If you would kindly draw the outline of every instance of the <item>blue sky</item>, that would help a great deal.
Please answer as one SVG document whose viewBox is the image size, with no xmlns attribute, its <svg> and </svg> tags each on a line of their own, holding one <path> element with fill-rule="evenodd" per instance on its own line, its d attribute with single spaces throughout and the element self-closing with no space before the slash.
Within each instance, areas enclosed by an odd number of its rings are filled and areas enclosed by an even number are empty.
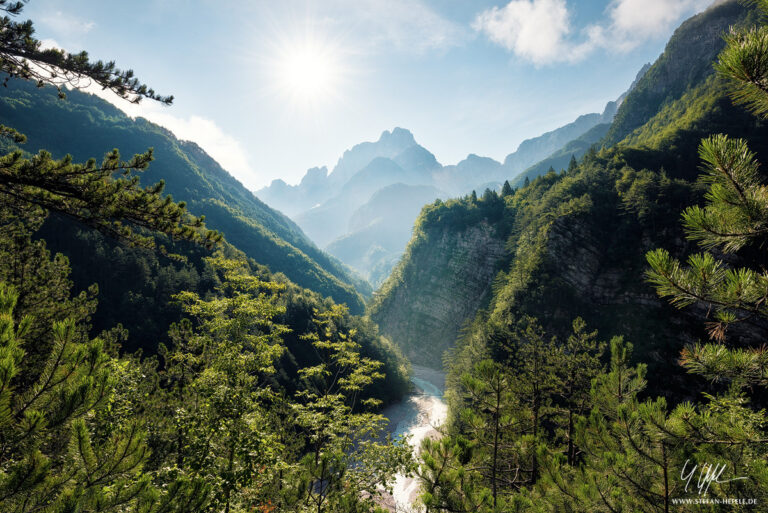
<svg viewBox="0 0 768 513">
<path fill-rule="evenodd" d="M 23 14 L 35 22 L 39 39 L 71 51 L 87 50 L 95 58 L 114 59 L 162 94 L 174 94 L 174 106 L 164 107 L 146 102 L 138 108 L 114 101 L 131 115 L 142 115 L 173 130 L 179 137 L 196 141 L 248 187 L 254 190 L 277 178 L 296 184 L 309 167 L 326 165 L 331 169 L 344 150 L 359 142 L 377 139 L 382 131 L 398 126 L 410 129 L 420 143 L 433 152 L 442 164 L 453 164 L 473 153 L 501 160 L 523 140 L 566 124 L 581 114 L 599 111 L 626 89 L 643 63 L 655 61 L 678 23 L 707 6 L 711 0 L 341 0 L 303 1 L 167 0 L 100 1 L 92 0 L 31 0 Z"/>
</svg>

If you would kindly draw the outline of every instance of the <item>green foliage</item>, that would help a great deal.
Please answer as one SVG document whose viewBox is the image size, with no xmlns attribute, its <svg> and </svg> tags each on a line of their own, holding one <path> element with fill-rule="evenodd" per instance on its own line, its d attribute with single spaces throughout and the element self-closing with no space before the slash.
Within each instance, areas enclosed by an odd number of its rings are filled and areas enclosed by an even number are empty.
<svg viewBox="0 0 768 513">
<path fill-rule="evenodd" d="M 53 323 L 50 334 L 51 340 L 40 372 L 30 366 L 25 350 L 33 317 L 26 316 L 19 322 L 14 321 L 14 310 L 18 296 L 13 288 L 0 283 L 0 412 L 0 437 L 3 446 L 2 463 L 0 467 L 0 506 L 7 512 L 56 511 L 123 511 L 134 507 L 142 511 L 162 511 L 154 508 L 157 492 L 141 469 L 148 455 L 141 418 L 108 420 L 110 405 L 115 401 L 116 385 L 113 369 L 117 362 L 105 349 L 104 341 L 86 339 L 78 325 L 83 320 L 71 318 Z M 22 377 L 30 372 L 37 376 L 27 384 Z M 175 482 L 173 494 L 182 492 L 180 484 Z"/>
<path fill-rule="evenodd" d="M 25 160 L 19 150 L 0 158 L 0 194 L 6 204 L 13 202 L 24 208 L 37 207 L 62 214 L 120 240 L 145 247 L 153 247 L 154 239 L 136 233 L 135 227 L 162 232 L 174 238 L 193 241 L 211 247 L 222 239 L 221 235 L 214 231 L 201 229 L 204 218 L 195 218 L 187 214 L 185 203 L 174 203 L 170 196 L 162 196 L 163 182 L 141 189 L 138 176 L 131 176 L 131 172 L 145 170 L 152 159 L 152 151 L 134 157 L 128 161 L 122 161 L 117 150 L 112 150 L 98 166 L 93 158 L 84 164 L 73 164 L 70 156 L 56 162 L 47 151 Z M 113 180 L 115 174 L 122 176 Z"/>
<path fill-rule="evenodd" d="M 453 387 L 453 394 L 460 393 L 466 406 L 461 415 L 450 424 L 442 439 L 423 443 L 421 457 L 422 501 L 430 512 L 494 512 L 519 511 L 544 512 L 583 511 L 609 512 L 622 511 L 655 512 L 679 510 L 676 501 L 702 499 L 715 501 L 737 497 L 763 501 L 768 474 L 764 461 L 767 446 L 764 412 L 751 409 L 744 394 L 736 389 L 698 404 L 682 403 L 670 411 L 664 398 L 642 400 L 647 385 L 645 364 L 630 365 L 632 345 L 615 336 L 611 341 L 610 367 L 605 371 L 600 360 L 604 346 L 579 318 L 573 322 L 573 332 L 565 344 L 546 343 L 540 327 L 528 318 L 526 329 L 511 331 L 496 327 L 485 340 L 489 350 L 500 344 L 503 354 L 517 356 L 481 360 Z M 720 472 L 721 478 L 707 481 L 702 475 Z M 719 511 L 716 501 L 705 511 Z M 534 415 L 537 396 L 541 417 Z M 537 417 L 540 422 L 538 431 L 534 431 Z"/>
<path fill-rule="evenodd" d="M 346 511 L 359 501 L 367 508 L 373 508 L 383 489 L 391 491 L 395 473 L 409 469 L 411 449 L 405 441 L 393 441 L 381 438 L 386 421 L 381 415 L 358 410 L 377 406 L 380 402 L 371 398 L 360 401 L 360 393 L 375 381 L 383 378 L 380 362 L 361 356 L 361 347 L 354 339 L 356 332 L 343 330 L 344 307 L 336 306 L 329 311 L 317 314 L 314 321 L 318 331 L 304 336 L 312 344 L 320 356 L 319 364 L 299 370 L 308 388 L 298 393 L 298 402 L 291 407 L 302 437 L 308 450 L 299 462 L 298 479 L 293 490 L 287 490 L 287 496 L 304 503 L 313 511 Z"/>
<path fill-rule="evenodd" d="M 718 344 L 697 344 L 683 350 L 681 362 L 688 370 L 729 387 L 713 386 L 689 377 L 683 396 L 677 394 L 675 365 L 681 344 L 669 344 L 683 332 L 699 334 L 671 310 L 655 309 L 653 315 L 638 301 L 627 309 L 606 304 L 612 289 L 627 298 L 648 293 L 637 278 L 644 266 L 638 249 L 662 240 L 675 250 L 649 252 L 652 282 L 680 305 L 703 303 L 716 314 L 709 331 L 722 340 L 727 324 L 742 320 L 764 321 L 763 254 L 764 182 L 746 142 L 717 135 L 701 144 L 707 177 L 699 184 L 692 183 L 696 147 L 713 127 L 742 136 L 759 147 L 763 125 L 749 120 L 740 109 L 728 106 L 722 81 L 700 65 L 685 67 L 683 36 L 708 16 L 720 23 L 739 7 L 733 2 L 715 7 L 677 32 L 660 61 L 625 105 L 610 134 L 614 135 L 631 125 L 638 129 L 619 147 L 590 152 L 577 167 L 562 175 L 551 173 L 532 180 L 507 203 L 515 208 L 515 223 L 507 243 L 512 265 L 495 279 L 490 304 L 477 315 L 450 356 L 448 391 L 450 423 L 442 441 L 424 444 L 422 455 L 423 500 L 429 511 L 674 511 L 680 498 L 754 498 L 759 504 L 765 494 L 766 413 L 749 399 L 761 400 L 758 387 L 765 384 L 765 349 L 750 347 L 731 348 Z M 611 363 L 607 372 L 601 369 L 602 347 L 580 321 L 566 344 L 556 344 L 539 365 L 529 351 L 521 361 L 515 358 L 520 321 L 533 312 L 546 320 L 546 332 L 562 336 L 564 313 L 582 312 L 613 333 L 629 330 L 642 334 L 638 355 L 650 364 L 631 365 L 632 347 L 617 337 L 611 341 Z M 687 209 L 684 218 L 686 233 L 706 247 L 729 253 L 728 264 L 707 253 L 691 257 L 688 268 L 674 258 L 687 248 L 674 221 L 678 211 L 703 196 L 707 206 Z M 540 404 L 541 429 L 533 441 L 514 419 L 518 411 L 524 419 L 537 418 L 533 404 Z M 720 469 L 724 477 L 699 490 L 680 476 L 689 471 L 694 483 L 699 476 Z M 512 391 L 503 408 L 486 402 L 495 390 Z M 505 480 L 499 468 L 524 476 L 521 481 Z M 507 448 L 513 446 L 528 464 L 520 467 Z M 700 507 L 702 511 L 720 511 L 717 501 Z M 524 400 L 537 389 L 544 391 L 539 401 Z M 735 269 L 732 263 L 751 261 L 754 265 Z M 655 87 L 678 74 L 678 83 Z M 672 406 L 663 398 L 649 398 L 663 390 Z M 607 287 L 598 282 L 609 275 L 613 281 Z M 494 448 L 507 462 L 494 460 Z M 690 317 L 703 325 L 699 311 Z M 585 377 L 572 369 L 590 369 Z M 465 413 L 475 402 L 484 406 Z"/>
<path fill-rule="evenodd" d="M 768 202 L 756 155 L 750 151 L 746 141 L 718 135 L 702 140 L 699 153 L 704 163 L 702 182 L 708 186 L 704 207 L 691 206 L 682 214 L 686 235 L 707 250 L 717 249 L 725 253 L 735 253 L 751 244 L 758 245 L 765 243 Z M 690 255 L 687 268 L 663 249 L 659 249 L 646 255 L 651 268 L 647 274 L 649 281 L 655 285 L 658 293 L 680 308 L 701 302 L 715 310 L 714 320 L 709 323 L 710 338 L 722 344 L 726 339 L 726 330 L 730 324 L 768 316 L 763 304 L 768 296 L 768 283 L 762 271 L 747 266 L 733 268 L 709 252 Z M 768 48 L 761 47 L 761 28 L 730 33 L 717 70 L 731 80 L 731 89 L 737 100 L 747 104 L 756 115 L 764 115 L 764 105 L 768 96 L 750 81 L 758 71 L 756 67 L 768 53 Z M 702 371 L 710 378 L 731 379 L 743 385 L 754 381 L 761 382 L 762 349 L 740 350 L 728 356 L 726 349 L 714 347 L 695 347 L 683 353 L 683 364 L 693 371 Z M 762 265 L 758 260 L 754 267 Z"/>
<path fill-rule="evenodd" d="M 704 164 L 705 174 L 700 179 L 710 187 L 705 197 L 707 205 L 704 209 L 694 206 L 687 209 L 683 214 L 683 223 L 690 238 L 701 243 L 704 248 L 710 249 L 720 246 L 724 252 L 734 252 L 765 233 L 768 222 L 768 188 L 763 184 L 758 169 L 758 162 L 744 140 L 732 140 L 722 135 L 717 135 L 701 141 L 700 156 Z"/>
<path fill-rule="evenodd" d="M 716 65 L 717 71 L 728 78 L 732 87 L 731 96 L 737 102 L 745 105 L 758 116 L 765 117 L 768 113 L 768 103 L 765 98 L 768 90 L 765 85 L 768 73 L 768 27 L 760 26 L 746 31 L 733 29 L 725 38 L 726 47 L 719 56 Z M 764 3 L 760 2 L 761 9 L 767 9 Z"/>
<path fill-rule="evenodd" d="M 154 393 L 149 413 L 154 428 L 152 465 L 161 481 L 178 478 L 204 482 L 209 493 L 207 511 L 249 511 L 253 508 L 284 511 L 370 511 L 383 486 L 390 486 L 394 473 L 407 468 L 411 449 L 405 444 L 380 439 L 384 418 L 367 410 L 380 402 L 364 395 L 366 387 L 383 378 L 382 363 L 362 355 L 362 346 L 355 341 L 355 328 L 348 328 L 346 308 L 337 304 L 322 312 L 315 311 L 310 330 L 300 338 L 314 346 L 316 364 L 298 369 L 301 380 L 294 392 L 284 388 L 273 378 L 285 349 L 282 341 L 290 329 L 276 322 L 285 312 L 281 297 L 287 287 L 275 282 L 266 282 L 253 275 L 243 263 L 218 257 L 210 263 L 223 277 L 215 296 L 204 300 L 190 292 L 176 296 L 192 319 L 172 327 L 173 348 L 161 351 L 166 364 L 161 376 L 162 389 Z"/>
<path fill-rule="evenodd" d="M 117 329 L 91 341 L 85 321 L 95 304 L 88 294 L 69 299 L 68 263 L 59 256 L 51 260 L 43 242 L 32 242 L 26 222 L 38 227 L 40 219 L 18 219 L 8 213 L 0 247 L 19 249 L 7 254 L 7 275 L 19 282 L 28 300 L 23 317 L 17 311 L 18 293 L 0 284 L 1 328 L 0 437 L 5 450 L 0 471 L 2 511 L 71 510 L 166 512 L 185 511 L 244 511 L 286 503 L 299 512 L 307 493 L 315 494 L 318 483 L 326 483 L 332 466 L 339 481 L 322 496 L 320 511 L 369 511 L 380 491 L 379 483 L 390 483 L 395 472 L 407 469 L 411 451 L 407 445 L 374 438 L 383 426 L 383 417 L 361 409 L 379 404 L 367 388 L 384 377 L 380 370 L 393 368 L 393 376 L 387 378 L 389 398 L 405 389 L 406 378 L 401 360 L 381 362 L 363 354 L 387 356 L 388 346 L 371 344 L 370 326 L 356 321 L 342 307 L 323 302 L 287 281 L 276 283 L 265 269 L 252 269 L 245 260 L 208 259 L 207 263 L 217 275 L 213 292 L 204 298 L 190 291 L 175 297 L 190 318 L 171 328 L 172 349 L 161 349 L 165 367 L 158 377 L 154 361 L 114 356 L 125 331 Z M 299 338 L 316 345 L 315 366 L 303 367 L 304 385 L 283 363 L 289 329 L 278 320 L 297 321 L 287 311 L 296 310 L 302 296 L 306 305 L 323 308 Z M 318 468 L 307 455 L 313 439 L 324 443 Z M 333 373 L 324 388 L 308 376 L 322 376 L 324 368 Z M 23 270 L 34 263 L 42 273 L 25 280 Z M 357 329 L 359 325 L 365 346 L 353 340 Z M 36 316 L 54 323 L 47 331 Z M 61 303 L 44 301 L 46 292 Z"/>
<path fill-rule="evenodd" d="M 573 321 L 573 331 L 563 345 L 547 335 L 535 319 L 526 317 L 515 326 L 493 325 L 486 328 L 485 339 L 466 346 L 453 360 L 449 378 L 451 385 L 451 409 L 456 412 L 443 439 L 438 442 L 426 441 L 422 447 L 420 476 L 423 482 L 423 502 L 433 511 L 514 511 L 531 509 L 530 492 L 541 479 L 542 465 L 546 466 L 554 455 L 564 455 L 571 467 L 583 457 L 576 427 L 581 416 L 594 405 L 590 390 L 592 380 L 602 369 L 600 359 L 605 345 L 597 341 L 597 332 L 587 332 L 583 319 Z M 470 364 L 472 358 L 479 356 L 477 345 L 484 345 L 485 358 Z"/>
<path fill-rule="evenodd" d="M 280 449 L 268 420 L 270 412 L 263 406 L 274 394 L 264 379 L 274 372 L 274 362 L 282 351 L 280 336 L 288 329 L 272 320 L 282 310 L 274 293 L 281 287 L 275 283 L 264 282 L 253 276 L 240 263 L 219 258 L 212 261 L 212 266 L 224 273 L 224 279 L 215 296 L 204 300 L 189 291 L 176 296 L 186 314 L 192 316 L 193 322 L 185 322 L 172 328 L 174 347 L 170 350 L 162 348 L 161 353 L 165 362 L 163 377 L 167 384 L 161 395 L 165 400 L 158 404 L 156 433 L 172 451 L 157 451 L 154 464 L 161 468 L 160 479 L 167 479 L 179 473 L 190 479 L 203 480 L 210 491 L 208 507 L 214 510 L 244 509 L 241 488 L 259 486 L 259 467 L 275 465 Z"/>
<path fill-rule="evenodd" d="M 402 394 L 407 385 L 407 365 L 369 322 L 349 315 L 348 310 L 269 272 L 224 242 L 215 258 L 203 258 L 206 249 L 221 240 L 219 233 L 202 230 L 202 221 L 185 214 L 185 205 L 161 196 L 163 184 L 141 189 L 132 171 L 145 169 L 152 156 L 150 151 L 124 163 L 115 150 L 101 163 L 74 164 L 70 155 L 56 161 L 47 151 L 29 159 L 19 150 L 2 157 L 0 224 L 0 510 L 11 512 L 134 512 L 139 513 L 282 511 L 374 511 L 383 486 L 389 486 L 396 472 L 409 470 L 411 455 L 407 444 L 380 437 L 385 420 L 371 409 Z M 142 359 L 141 354 L 118 356 L 128 332 L 120 326 L 90 337 L 89 317 L 95 312 L 96 285 L 72 298 L 68 259 L 59 254 L 52 258 L 45 242 L 33 239 L 50 211 L 57 241 L 72 246 L 72 224 L 55 224 L 68 217 L 96 230 L 81 238 L 102 252 L 87 262 L 127 268 L 131 278 L 142 286 L 158 277 L 152 289 L 160 298 L 172 294 L 180 313 L 188 316 L 170 327 L 171 347 L 161 346 L 162 369 L 155 358 Z M 14 62 L 0 45 L 1 62 L 12 75 L 33 79 L 38 68 L 28 67 L 27 58 L 53 73 L 48 80 L 88 76 L 122 96 L 159 97 L 111 64 L 89 63 L 85 55 L 69 56 L 55 50 L 38 54 L 30 23 L 18 25 L 3 17 L 0 29 L 26 37 Z M 129 327 L 143 313 L 136 308 L 142 297 L 128 297 L 125 309 Z M 170 265 L 151 251 L 158 241 L 178 252 Z M 0 0 L 0 9 L 16 15 L 23 5 Z M 20 143 L 25 139 L 12 129 L 0 127 L 2 134 Z M 221 170 L 217 186 L 233 180 Z M 270 237 L 283 246 L 291 245 L 259 226 Z M 265 207 L 275 223 L 291 226 Z M 205 155 L 182 156 L 200 163 Z M 113 237 L 109 244 L 97 232 Z M 107 84 L 100 72 L 113 77 Z"/>
</svg>

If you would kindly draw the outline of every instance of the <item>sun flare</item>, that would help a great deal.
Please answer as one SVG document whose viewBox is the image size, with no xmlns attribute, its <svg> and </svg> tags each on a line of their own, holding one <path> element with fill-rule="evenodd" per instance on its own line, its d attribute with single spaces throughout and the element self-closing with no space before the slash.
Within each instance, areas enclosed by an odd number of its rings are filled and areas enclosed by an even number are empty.
<svg viewBox="0 0 768 513">
<path fill-rule="evenodd" d="M 299 45 L 289 46 L 282 51 L 277 63 L 277 77 L 280 89 L 295 102 L 318 103 L 326 101 L 337 92 L 341 77 L 341 66 L 338 57 L 331 46 L 321 44 L 317 42 L 307 41 Z"/>
</svg>

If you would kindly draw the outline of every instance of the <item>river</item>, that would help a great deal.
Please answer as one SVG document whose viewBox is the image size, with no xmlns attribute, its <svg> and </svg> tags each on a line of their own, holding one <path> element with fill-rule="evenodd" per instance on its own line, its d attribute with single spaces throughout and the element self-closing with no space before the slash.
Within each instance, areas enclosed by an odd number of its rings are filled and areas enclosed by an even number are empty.
<svg viewBox="0 0 768 513">
<path fill-rule="evenodd" d="M 428 437 L 437 436 L 436 428 L 447 418 L 447 406 L 443 398 L 445 383 L 445 376 L 443 372 L 428 368 L 414 365 L 411 380 L 414 386 L 414 391 L 400 402 L 389 406 L 383 413 L 389 420 L 389 430 L 393 437 L 404 436 L 411 436 L 410 441 L 415 453 L 420 446 L 422 440 Z M 412 506 L 418 495 L 418 482 L 415 478 L 398 475 L 393 490 L 393 497 L 388 497 L 383 505 L 388 509 L 399 513 L 420 511 Z"/>
</svg>

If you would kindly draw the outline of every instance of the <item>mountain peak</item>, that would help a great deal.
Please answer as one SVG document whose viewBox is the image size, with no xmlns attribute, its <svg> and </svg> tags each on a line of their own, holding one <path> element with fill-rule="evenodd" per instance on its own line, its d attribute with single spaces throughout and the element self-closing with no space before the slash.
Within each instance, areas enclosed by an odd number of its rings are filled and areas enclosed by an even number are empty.
<svg viewBox="0 0 768 513">
<path fill-rule="evenodd" d="M 501 164 L 497 161 L 489 157 L 480 156 L 473 153 L 469 153 L 466 158 L 457 164 L 457 167 L 463 167 L 467 165 L 473 164 L 474 165 L 478 164 L 482 164 L 490 166 L 500 166 Z"/>
<path fill-rule="evenodd" d="M 381 135 L 379 139 L 380 143 L 390 144 L 407 147 L 416 144 L 413 134 L 408 130 L 400 127 L 396 127 L 391 131 L 385 130 Z"/>
<path fill-rule="evenodd" d="M 278 178 L 273 180 L 272 181 L 269 187 L 276 188 L 283 188 L 288 187 L 288 184 L 283 180 Z"/>
</svg>

